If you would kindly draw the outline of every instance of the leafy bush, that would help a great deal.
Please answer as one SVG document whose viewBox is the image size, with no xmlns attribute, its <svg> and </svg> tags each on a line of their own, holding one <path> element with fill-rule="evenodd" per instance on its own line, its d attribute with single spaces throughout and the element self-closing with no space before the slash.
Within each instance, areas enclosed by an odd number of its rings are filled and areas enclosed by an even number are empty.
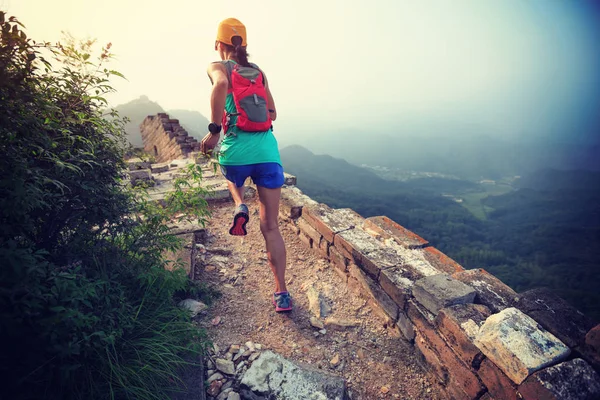
<svg viewBox="0 0 600 400">
<path fill-rule="evenodd" d="M 206 340 L 185 312 L 175 306 L 174 295 L 195 290 L 181 269 L 166 270 L 164 254 L 182 245 L 169 231 L 166 224 L 174 215 L 194 206 L 195 217 L 204 222 L 208 216 L 206 205 L 197 195 L 203 190 L 196 184 L 182 181 L 169 202 L 170 208 L 162 208 L 146 200 L 142 191 L 129 189 L 122 181 L 126 143 L 123 128 L 125 121 L 113 111 L 104 112 L 107 106 L 103 96 L 112 91 L 110 78 L 121 74 L 104 67 L 111 57 L 109 44 L 94 58 L 94 41 L 77 42 L 69 37 L 65 44 L 37 43 L 27 38 L 19 21 L 0 12 L 0 172 L 0 333 L 4 348 L 0 355 L 0 372 L 5 383 L 2 389 L 13 399 L 164 399 L 178 383 L 177 372 L 185 363 L 186 356 L 201 351 Z M 201 178 L 199 169 L 191 169 L 192 178 L 197 181 Z"/>
</svg>

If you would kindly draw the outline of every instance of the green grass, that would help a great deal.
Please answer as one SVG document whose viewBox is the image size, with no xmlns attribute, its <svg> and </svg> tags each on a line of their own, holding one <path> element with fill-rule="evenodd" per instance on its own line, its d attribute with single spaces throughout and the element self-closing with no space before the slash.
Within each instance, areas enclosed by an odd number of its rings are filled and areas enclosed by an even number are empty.
<svg viewBox="0 0 600 400">
<path fill-rule="evenodd" d="M 487 213 L 493 211 L 493 208 L 483 205 L 481 201 L 487 197 L 501 195 L 509 192 L 513 190 L 511 186 L 503 184 L 479 184 L 482 191 L 476 192 L 469 192 L 461 194 L 456 194 L 456 197 L 462 198 L 463 202 L 459 203 L 480 220 L 487 220 Z"/>
</svg>

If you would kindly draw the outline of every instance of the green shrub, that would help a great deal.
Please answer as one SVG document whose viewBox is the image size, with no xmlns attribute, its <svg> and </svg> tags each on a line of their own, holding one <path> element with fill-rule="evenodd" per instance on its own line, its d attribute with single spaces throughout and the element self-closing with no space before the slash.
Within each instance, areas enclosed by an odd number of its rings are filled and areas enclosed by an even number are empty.
<svg viewBox="0 0 600 400">
<path fill-rule="evenodd" d="M 189 170 L 191 180 L 181 180 L 166 209 L 147 201 L 142 191 L 130 189 L 121 181 L 127 148 L 123 128 L 125 121 L 113 111 L 105 112 L 107 105 L 103 96 L 112 91 L 110 78 L 122 75 L 105 67 L 111 56 L 109 44 L 94 58 L 94 41 L 79 43 L 68 37 L 65 44 L 37 43 L 27 38 L 19 21 L 0 12 L 0 187 L 0 338 L 4 346 L 0 356 L 0 372 L 5 383 L 2 390 L 10 399 L 163 399 L 179 384 L 177 374 L 189 355 L 202 351 L 206 339 L 190 320 L 189 315 L 176 306 L 175 295 L 197 291 L 181 269 L 166 271 L 164 253 L 181 245 L 165 226 L 176 214 L 193 207 L 194 217 L 203 223 L 209 216 L 205 202 L 201 199 L 200 170 L 194 166 Z"/>
</svg>

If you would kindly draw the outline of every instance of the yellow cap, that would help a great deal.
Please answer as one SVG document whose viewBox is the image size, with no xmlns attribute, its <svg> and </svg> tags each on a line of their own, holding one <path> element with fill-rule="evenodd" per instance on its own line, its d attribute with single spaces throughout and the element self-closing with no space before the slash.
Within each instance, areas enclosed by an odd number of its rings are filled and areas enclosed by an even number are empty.
<svg viewBox="0 0 600 400">
<path fill-rule="evenodd" d="M 238 20 L 234 18 L 229 18 L 220 22 L 218 29 L 217 36 L 216 40 L 229 45 L 233 45 L 232 41 L 232 37 L 237 36 L 242 37 L 242 46 L 247 46 L 246 37 L 246 29 L 244 25 Z"/>
</svg>

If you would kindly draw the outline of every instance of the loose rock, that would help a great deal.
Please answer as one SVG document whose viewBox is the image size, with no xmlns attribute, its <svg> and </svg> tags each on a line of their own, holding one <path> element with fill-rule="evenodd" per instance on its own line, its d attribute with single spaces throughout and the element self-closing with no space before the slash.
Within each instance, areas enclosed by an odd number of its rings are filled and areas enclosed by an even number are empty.
<svg viewBox="0 0 600 400">
<path fill-rule="evenodd" d="M 216 380 L 220 380 L 224 378 L 224 376 L 220 373 L 216 372 L 218 373 L 214 373 L 208 376 L 210 377 L 207 379 L 207 383 L 210 383 Z"/>
<path fill-rule="evenodd" d="M 327 329 L 342 330 L 349 328 L 355 327 L 359 326 L 359 322 L 345 319 L 341 319 L 330 317 L 325 320 L 325 327 L 327 327 Z"/>
<path fill-rule="evenodd" d="M 323 322 L 319 319 L 317 317 L 311 316 L 310 319 L 310 323 L 313 327 L 318 329 L 322 329 L 325 327 Z"/>
<path fill-rule="evenodd" d="M 192 299 L 188 299 L 181 301 L 178 305 L 182 308 L 189 310 L 191 314 L 192 318 L 196 316 L 200 313 L 208 308 L 205 304 L 199 301 Z"/>
<path fill-rule="evenodd" d="M 225 400 L 227 399 L 230 392 L 232 392 L 233 389 L 229 388 L 229 389 L 224 390 L 218 395 L 217 400 Z"/>
<path fill-rule="evenodd" d="M 213 397 L 217 396 L 219 393 L 222 386 L 222 382 L 218 380 L 216 380 L 210 383 L 208 390 L 207 388 L 207 394 Z"/>
<path fill-rule="evenodd" d="M 338 354 L 337 354 L 331 359 L 330 364 L 335 367 L 336 366 L 340 364 L 340 358 Z"/>
<path fill-rule="evenodd" d="M 216 364 L 216 368 L 220 371 L 228 375 L 232 375 L 235 373 L 235 369 L 234 364 L 232 361 L 224 359 L 217 359 L 215 360 Z"/>
<path fill-rule="evenodd" d="M 242 386 L 248 388 L 259 395 L 291 400 L 320 399 L 343 400 L 346 396 L 346 385 L 342 378 L 308 367 L 302 367 L 270 351 L 265 351 L 252 365 L 244 375 L 241 382 Z"/>
</svg>

